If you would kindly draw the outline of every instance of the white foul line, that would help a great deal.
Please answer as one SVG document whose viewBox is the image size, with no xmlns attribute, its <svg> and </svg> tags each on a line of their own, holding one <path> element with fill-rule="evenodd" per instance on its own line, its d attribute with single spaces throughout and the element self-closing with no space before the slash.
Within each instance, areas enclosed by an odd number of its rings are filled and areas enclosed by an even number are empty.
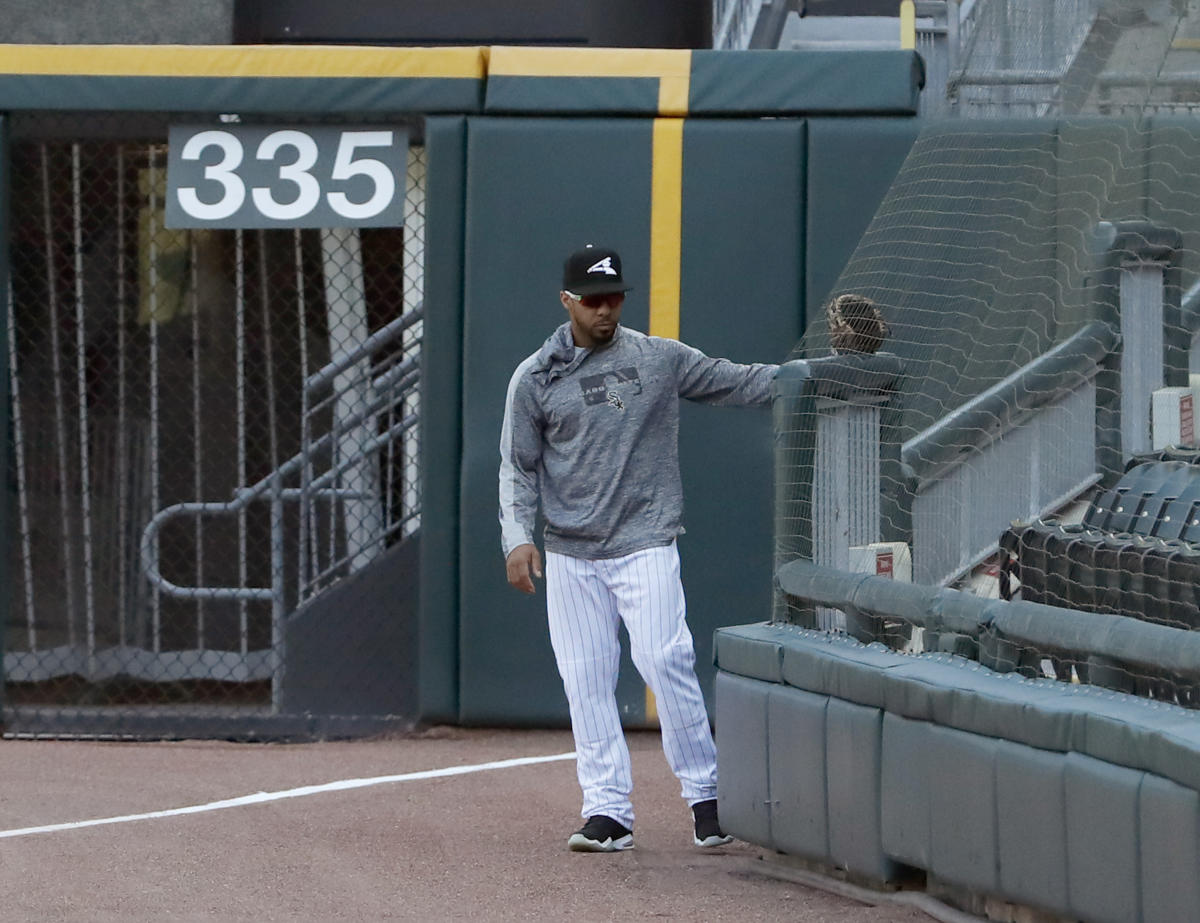
<svg viewBox="0 0 1200 923">
<path fill-rule="evenodd" d="M 395 775 L 343 780 L 273 792 L 264 792 L 203 804 L 151 812 L 0 831 L 0 839 L 48 833 L 97 826 L 193 814 L 337 791 L 341 791 L 385 784 L 446 777 L 572 759 L 577 755 L 573 752 L 554 755 L 516 758 L 484 763 L 413 772 Z"/>
</svg>

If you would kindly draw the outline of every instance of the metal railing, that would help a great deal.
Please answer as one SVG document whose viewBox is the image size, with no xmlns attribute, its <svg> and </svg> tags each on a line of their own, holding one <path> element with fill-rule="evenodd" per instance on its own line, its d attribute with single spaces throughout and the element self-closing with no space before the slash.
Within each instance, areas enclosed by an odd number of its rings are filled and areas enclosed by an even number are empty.
<svg viewBox="0 0 1200 923">
<path fill-rule="evenodd" d="M 748 48 L 759 14 L 767 4 L 766 0 L 713 0 L 713 49 L 722 50 L 738 50 Z"/>
<path fill-rule="evenodd" d="M 376 506 L 380 501 L 379 492 L 341 485 L 350 472 L 400 440 L 420 422 L 417 413 L 395 413 L 419 385 L 419 359 L 397 350 L 376 364 L 369 361 L 394 348 L 423 317 L 422 309 L 407 312 L 304 380 L 303 446 L 299 452 L 254 484 L 239 490 L 231 501 L 185 502 L 166 507 L 153 516 L 143 532 L 140 551 L 143 570 L 152 586 L 170 596 L 194 600 L 258 601 L 271 603 L 271 645 L 265 653 L 263 668 L 272 680 L 272 706 L 278 706 L 284 666 L 283 626 L 290 605 L 286 577 L 285 503 L 299 503 L 301 511 L 298 547 L 298 600 L 303 600 L 380 553 L 405 532 L 405 528 L 419 512 L 400 516 L 366 537 L 346 538 L 358 525 L 343 514 L 341 539 L 332 508 L 357 501 Z M 262 500 L 270 504 L 271 583 L 270 587 L 182 586 L 162 575 L 159 565 L 159 534 L 166 522 L 181 516 L 236 515 Z M 367 398 L 344 419 L 335 416 L 331 430 L 313 440 L 311 420 L 348 393 L 361 393 L 366 386 Z M 328 552 L 323 560 L 315 545 L 316 501 L 328 504 Z M 314 476 L 318 458 L 329 456 L 328 469 Z M 300 487 L 285 487 L 285 479 L 299 476 Z"/>
<path fill-rule="evenodd" d="M 903 445 L 902 460 L 911 482 L 917 484 L 912 501 L 913 580 L 919 583 L 942 584 L 952 581 L 995 552 L 1000 534 L 1013 518 L 1035 518 L 1057 509 L 1099 480 L 1095 457 L 1096 379 L 1101 358 L 1116 340 L 1103 324 L 1095 324 L 1039 358 Z M 1029 398 L 1036 396 L 1038 405 L 1030 406 Z"/>
</svg>

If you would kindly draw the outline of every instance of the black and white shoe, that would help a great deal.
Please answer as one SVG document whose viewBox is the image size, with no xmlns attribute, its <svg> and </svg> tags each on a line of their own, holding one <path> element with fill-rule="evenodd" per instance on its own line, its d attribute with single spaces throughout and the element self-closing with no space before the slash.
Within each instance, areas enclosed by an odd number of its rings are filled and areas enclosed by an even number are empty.
<svg viewBox="0 0 1200 923">
<path fill-rule="evenodd" d="M 568 846 L 571 851 L 590 852 L 609 852 L 630 849 L 634 847 L 632 831 L 610 817 L 603 815 L 590 816 L 585 825 L 568 839 Z"/>
<path fill-rule="evenodd" d="M 694 845 L 702 847 L 713 847 L 727 844 L 733 841 L 733 837 L 726 835 L 720 827 L 718 817 L 717 802 L 714 798 L 694 804 L 692 808 L 695 824 Z"/>
</svg>

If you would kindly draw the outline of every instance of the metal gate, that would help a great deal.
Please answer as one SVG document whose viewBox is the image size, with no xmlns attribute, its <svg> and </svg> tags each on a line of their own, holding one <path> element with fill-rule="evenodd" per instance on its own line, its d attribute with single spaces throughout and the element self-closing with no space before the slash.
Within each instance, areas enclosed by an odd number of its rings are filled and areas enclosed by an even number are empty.
<svg viewBox="0 0 1200 923">
<path fill-rule="evenodd" d="M 277 708 L 281 619 L 283 615 L 414 532 L 421 523 L 417 417 L 423 288 L 425 163 L 423 147 L 410 146 L 404 228 L 301 230 L 175 230 L 164 227 L 167 115 L 55 114 L 16 115 L 12 123 L 10 288 L 7 301 L 12 404 L 10 439 L 9 621 L 4 643 L 5 722 L 54 729 L 54 716 L 72 710 L 180 710 L 267 715 Z"/>
</svg>

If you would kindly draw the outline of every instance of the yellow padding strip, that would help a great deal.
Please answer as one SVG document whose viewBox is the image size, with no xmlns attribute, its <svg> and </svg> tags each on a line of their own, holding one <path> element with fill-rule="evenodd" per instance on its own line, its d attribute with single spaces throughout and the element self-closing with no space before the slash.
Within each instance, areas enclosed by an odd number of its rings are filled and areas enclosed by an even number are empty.
<svg viewBox="0 0 1200 923">
<path fill-rule="evenodd" d="M 899 8 L 900 30 L 900 46 L 902 50 L 914 50 L 916 46 L 915 11 L 915 5 L 913 0 L 902 0 Z"/>
<path fill-rule="evenodd" d="M 683 118 L 656 118 L 653 125 L 651 199 L 649 313 L 649 334 L 678 340 L 680 333 L 680 306 L 682 199 Z M 645 692 L 645 722 L 652 726 L 658 723 L 657 703 L 653 693 L 647 685 Z"/>
<path fill-rule="evenodd" d="M 678 339 L 680 330 L 680 278 L 682 199 L 683 119 L 659 118 L 654 120 L 653 131 L 650 240 L 649 330 L 651 335 Z"/>
<path fill-rule="evenodd" d="M 260 46 L 99 45 L 0 45 L 0 74 L 75 75 L 149 77 L 321 77 L 342 78 L 367 77 L 462 78 L 483 79 L 486 75 L 488 49 L 481 47 L 450 47 L 440 48 L 270 45 Z"/>
<path fill-rule="evenodd" d="M 1200 38 L 1177 38 L 1171 44 L 1172 49 L 1181 50 L 1200 50 Z"/>
<path fill-rule="evenodd" d="M 659 115 L 687 115 L 692 52 L 687 49 L 544 48 L 497 46 L 491 49 L 489 71 L 490 75 L 544 77 L 626 77 L 659 79 Z"/>
</svg>

